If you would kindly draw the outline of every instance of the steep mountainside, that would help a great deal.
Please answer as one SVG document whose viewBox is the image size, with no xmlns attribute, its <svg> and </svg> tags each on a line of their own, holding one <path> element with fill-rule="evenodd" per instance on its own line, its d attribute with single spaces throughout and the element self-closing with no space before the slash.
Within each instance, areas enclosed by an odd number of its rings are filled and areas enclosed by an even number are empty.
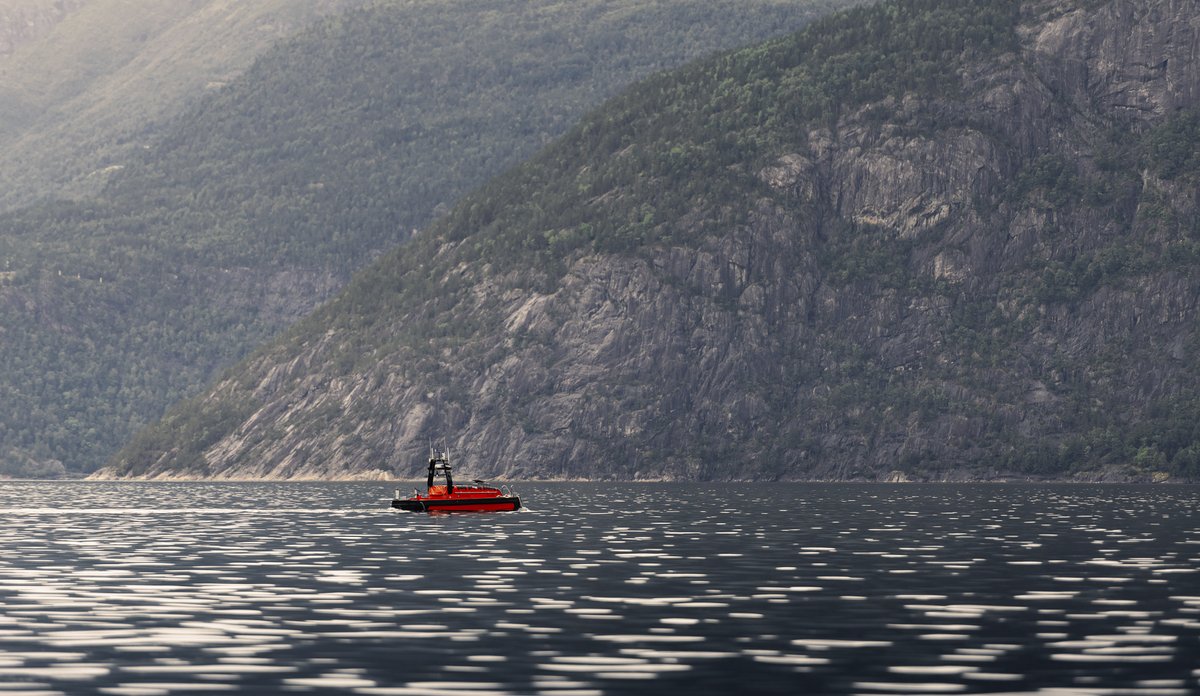
<svg viewBox="0 0 1200 696">
<path fill-rule="evenodd" d="M 31 41 L 37 40 L 52 30 L 65 17 L 89 0 L 0 0 L 0 61 L 12 54 L 17 48 Z"/>
<path fill-rule="evenodd" d="M 163 123 L 206 93 L 243 72 L 258 54 L 326 13 L 364 4 L 365 0 L 47 0 L 0 0 L 0 27 L 8 26 L 13 38 L 11 54 L 0 57 L 0 211 L 41 198 L 95 193 L 130 154 L 140 152 Z"/>
<path fill-rule="evenodd" d="M 57 460 L 73 470 L 92 471 L 138 428 L 183 396 L 195 393 L 224 367 L 331 295 L 356 270 L 449 207 L 461 194 L 536 151 L 605 97 L 638 77 L 711 51 L 785 33 L 840 0 L 583 0 L 567 3 L 556 0 L 404 0 L 341 13 L 266 52 L 241 76 L 206 96 L 112 169 L 101 196 L 41 203 L 0 217 L 0 463 Z M 230 3 L 231 18 L 246 10 L 247 4 Z M 9 468 L 43 471 L 20 463 Z"/>
<path fill-rule="evenodd" d="M 650 79 L 614 100 L 525 166 L 486 185 L 413 243 L 383 258 L 316 314 L 134 439 L 103 474 L 112 476 L 309 477 L 414 474 L 427 439 L 447 435 L 470 471 L 516 477 L 942 479 L 1029 477 L 1152 479 L 1200 476 L 1200 315 L 1200 228 L 1196 210 L 1200 177 L 1200 9 L 1184 0 L 903 0 L 837 15 L 795 35 Z"/>
</svg>

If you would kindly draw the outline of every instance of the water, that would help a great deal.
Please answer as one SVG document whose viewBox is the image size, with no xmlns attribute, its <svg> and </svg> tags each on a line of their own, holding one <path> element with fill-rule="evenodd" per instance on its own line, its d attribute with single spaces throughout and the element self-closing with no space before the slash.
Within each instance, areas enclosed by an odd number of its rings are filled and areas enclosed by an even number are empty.
<svg viewBox="0 0 1200 696">
<path fill-rule="evenodd" d="M 149 695 L 242 693 L 469 694 L 715 694 L 1041 692 L 1087 694 L 1179 694 L 1200 692 L 1200 491 L 1197 487 L 562 484 L 518 486 L 529 509 L 516 513 L 432 516 L 388 510 L 391 488 L 384 484 L 154 484 L 0 482 L 0 693 Z"/>
</svg>

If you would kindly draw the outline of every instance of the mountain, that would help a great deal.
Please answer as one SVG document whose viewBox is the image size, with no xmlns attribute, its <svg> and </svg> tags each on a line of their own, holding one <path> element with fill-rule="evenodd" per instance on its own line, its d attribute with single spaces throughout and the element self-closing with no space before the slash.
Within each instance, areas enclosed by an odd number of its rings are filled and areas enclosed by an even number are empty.
<svg viewBox="0 0 1200 696">
<path fill-rule="evenodd" d="M 132 440 L 101 476 L 160 478 L 286 478 L 414 476 L 428 439 L 446 437 L 468 471 L 521 478 L 958 480 L 989 479 L 1161 480 L 1200 477 L 1200 227 L 1196 213 L 1200 175 L 1200 10 L 1180 0 L 900 0 L 825 18 L 796 34 L 650 78 L 609 102 L 525 165 L 489 182 L 436 224 L 359 275 L 336 299 Z"/>
<path fill-rule="evenodd" d="M 583 113 L 640 76 L 718 50 L 785 33 L 844 0 L 606 0 L 509 2 L 505 0 L 404 0 L 340 12 L 267 50 L 225 86 L 215 87 L 141 140 L 124 141 L 97 125 L 98 132 L 127 146 L 106 166 L 101 193 L 28 205 L 0 216 L 0 463 L 18 471 L 43 470 L 50 462 L 85 473 L 98 467 L 142 425 L 161 416 L 168 405 L 197 392 L 225 367 L 332 295 L 353 272 L 445 211 L 465 192 L 524 159 L 571 126 Z M 101 9 L 107 0 L 91 0 L 58 26 Z M 230 2 L 225 9 L 234 20 L 256 5 Z M 195 12 L 217 11 L 222 3 L 195 3 Z"/>
<path fill-rule="evenodd" d="M 131 154 L 139 152 L 166 122 L 199 98 L 243 72 L 260 53 L 324 15 L 366 2 L 363 0 L 0 0 L 0 209 L 11 209 L 41 198 L 94 194 Z"/>
<path fill-rule="evenodd" d="M 0 0 L 0 59 L 9 56 L 21 46 L 31 41 L 35 41 L 51 31 L 65 17 L 89 0 Z"/>
</svg>

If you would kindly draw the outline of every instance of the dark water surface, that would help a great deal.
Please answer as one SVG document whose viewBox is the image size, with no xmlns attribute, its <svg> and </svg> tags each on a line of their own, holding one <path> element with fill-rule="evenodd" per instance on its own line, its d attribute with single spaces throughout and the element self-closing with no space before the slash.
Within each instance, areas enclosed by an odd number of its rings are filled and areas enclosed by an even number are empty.
<svg viewBox="0 0 1200 696">
<path fill-rule="evenodd" d="M 355 694 L 719 694 L 1032 692 L 1086 694 L 1186 694 L 1200 691 L 1200 488 L 1102 486 L 529 484 L 516 487 L 531 509 L 515 513 L 434 516 L 390 511 L 388 484 L 21 483 L 0 483 L 0 694 L 350 693 Z"/>
</svg>

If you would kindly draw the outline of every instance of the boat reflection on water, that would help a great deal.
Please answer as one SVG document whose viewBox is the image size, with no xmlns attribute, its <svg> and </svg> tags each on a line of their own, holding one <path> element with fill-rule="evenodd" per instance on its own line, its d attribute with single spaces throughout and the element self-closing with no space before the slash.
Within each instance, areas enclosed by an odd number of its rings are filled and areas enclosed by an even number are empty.
<svg viewBox="0 0 1200 696">
<path fill-rule="evenodd" d="M 427 488 L 426 495 L 421 495 L 415 488 L 413 497 L 402 499 L 397 488 L 391 507 L 402 510 L 416 512 L 481 512 L 514 511 L 521 508 L 520 497 L 507 490 L 484 485 L 484 481 L 476 479 L 472 482 L 478 485 L 464 486 L 454 484 L 448 454 L 431 448 L 428 465 Z"/>
</svg>

